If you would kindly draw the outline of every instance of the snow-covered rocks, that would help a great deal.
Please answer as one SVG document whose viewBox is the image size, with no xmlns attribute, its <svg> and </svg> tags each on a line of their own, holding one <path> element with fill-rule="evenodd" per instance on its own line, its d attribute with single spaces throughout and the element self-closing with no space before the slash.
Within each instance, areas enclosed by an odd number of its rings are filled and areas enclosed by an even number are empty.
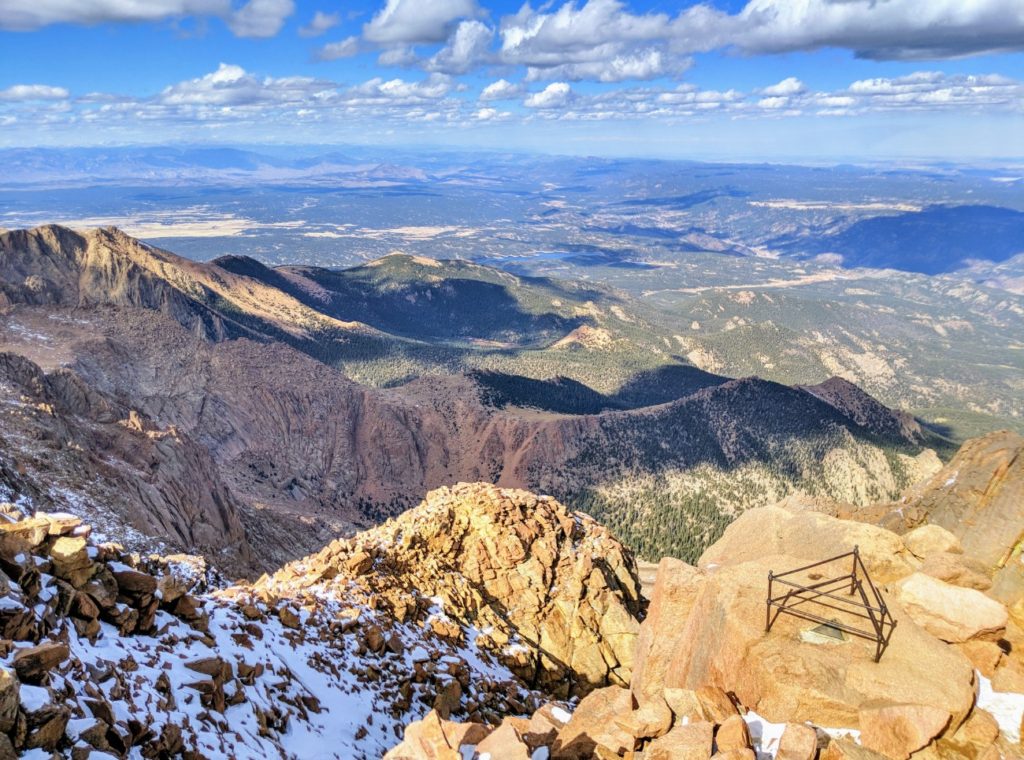
<svg viewBox="0 0 1024 760">
<path fill-rule="evenodd" d="M 0 648 L 0 758 L 31 750 L 66 756 L 248 758 L 379 758 L 399 740 L 404 724 L 434 710 L 440 715 L 498 723 L 505 714 L 531 714 L 543 701 L 493 655 L 474 644 L 481 631 L 451 621 L 456 637 L 434 633 L 434 601 L 424 601 L 421 616 L 410 610 L 400 622 L 373 593 L 349 583 L 311 589 L 304 584 L 275 584 L 273 592 L 246 584 L 211 590 L 216 577 L 200 558 L 131 556 L 112 544 L 93 545 L 76 519 L 36 517 L 0 522 L 0 630 L 9 642 Z"/>
</svg>

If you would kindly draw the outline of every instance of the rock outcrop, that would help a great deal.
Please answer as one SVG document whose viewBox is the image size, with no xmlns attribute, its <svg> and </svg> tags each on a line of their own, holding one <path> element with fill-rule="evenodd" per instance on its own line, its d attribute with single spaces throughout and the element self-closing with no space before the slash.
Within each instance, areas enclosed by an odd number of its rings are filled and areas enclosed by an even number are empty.
<svg viewBox="0 0 1024 760">
<path fill-rule="evenodd" d="M 991 595 L 1011 606 L 1024 601 L 1024 564 L 1020 561 L 1024 548 L 1024 437 L 1008 431 L 1001 431 L 968 441 L 945 467 L 925 482 L 911 489 L 895 508 L 915 516 L 918 520 L 944 528 L 958 539 L 963 552 L 988 567 L 993 576 Z"/>
<path fill-rule="evenodd" d="M 885 759 L 980 760 L 1022 756 L 1018 731 L 1024 708 L 1024 695 L 995 695 L 974 664 L 986 655 L 1006 630 L 1006 607 L 979 591 L 949 584 L 917 570 L 934 557 L 959 556 L 957 540 L 938 528 L 921 530 L 904 540 L 882 528 L 809 511 L 774 507 L 749 511 L 732 524 L 695 567 L 669 557 L 661 561 L 646 617 L 640 627 L 629 688 L 612 686 L 589 693 L 543 742 L 550 758 L 674 758 L 752 760 L 755 750 L 783 760 Z M 781 614 L 765 633 L 765 600 L 768 570 L 784 571 L 849 550 L 856 545 L 897 624 L 880 662 L 874 662 L 874 642 L 819 630 L 816 622 Z M 848 565 L 816 568 L 801 580 L 810 583 L 851 572 Z M 500 744 L 504 748 L 531 747 L 511 720 Z M 435 756 L 418 751 L 408 742 L 413 730 L 392 756 L 415 760 Z M 473 758 L 483 758 L 480 746 L 468 741 L 448 748 Z M 848 626 L 858 620 L 834 609 L 823 612 Z M 1006 666 L 992 665 L 997 679 Z"/>
<path fill-rule="evenodd" d="M 421 620 L 440 634 L 461 639 L 467 626 L 477 646 L 489 650 L 527 682 L 561 698 L 584 694 L 596 686 L 629 683 L 633 663 L 632 654 L 639 628 L 640 600 L 639 583 L 632 555 L 604 528 L 585 515 L 571 512 L 553 498 L 482 484 L 462 484 L 432 491 L 421 505 L 350 540 L 337 540 L 317 554 L 291 564 L 256 585 L 272 594 L 281 587 L 306 589 L 311 596 L 337 586 L 357 586 L 375 597 L 378 605 L 400 620 Z"/>
<path fill-rule="evenodd" d="M 349 553 L 334 585 L 309 585 L 303 576 L 216 589 L 218 578 L 200 557 L 135 555 L 114 544 L 92 542 L 90 526 L 69 515 L 39 513 L 27 518 L 9 507 L 0 519 L 0 634 L 0 758 L 34 748 L 63 757 L 282 757 L 380 758 L 400 737 L 402 725 L 423 716 L 474 721 L 448 740 L 499 743 L 512 728 L 493 729 L 506 716 L 532 714 L 545 704 L 545 696 L 500 662 L 507 657 L 484 646 L 485 630 L 437 613 L 442 599 L 408 595 L 415 603 L 400 615 L 391 566 L 375 551 Z M 631 558 L 601 529 L 547 501 L 519 493 L 466 489 L 463 496 L 488 494 L 495 503 L 480 513 L 488 528 L 463 534 L 462 548 L 482 563 L 489 586 L 508 604 L 515 600 L 503 583 L 525 598 L 538 593 L 533 610 L 550 612 L 573 592 L 581 595 L 577 604 L 627 608 L 626 598 L 589 575 L 575 578 L 589 562 L 621 563 L 627 585 L 632 572 Z M 530 742 L 539 742 L 558 724 L 555 704 L 515 729 Z M 542 556 L 553 561 L 541 574 L 553 585 L 546 590 L 525 581 Z M 597 642 L 610 657 L 614 646 L 600 639 L 600 620 L 591 616 L 598 629 L 579 631 L 587 647 Z M 559 532 L 549 521 L 564 521 L 565 537 L 547 544 L 545 536 Z M 511 561 L 515 545 L 531 553 Z M 360 583 L 379 573 L 387 578 L 379 583 Z M 554 587 L 561 582 L 571 591 L 561 596 Z M 455 575 L 435 581 L 459 585 Z M 485 546 L 497 552 L 489 565 Z"/>
<path fill-rule="evenodd" d="M 43 508 L 56 504 L 74 510 L 112 538 L 139 537 L 138 548 L 173 548 L 213 556 L 222 570 L 239 575 L 251 575 L 258 566 L 242 524 L 239 504 L 221 478 L 208 450 L 174 425 L 161 427 L 145 414 L 85 383 L 78 374 L 65 368 L 46 374 L 37 364 L 17 354 L 0 352 L 0 388 L 8 397 L 1 428 L 21 439 L 21 445 L 0 447 L 0 461 L 10 456 L 24 475 L 12 480 L 8 498 L 20 492 Z M 44 478 L 31 477 L 40 470 L 53 476 Z"/>
</svg>

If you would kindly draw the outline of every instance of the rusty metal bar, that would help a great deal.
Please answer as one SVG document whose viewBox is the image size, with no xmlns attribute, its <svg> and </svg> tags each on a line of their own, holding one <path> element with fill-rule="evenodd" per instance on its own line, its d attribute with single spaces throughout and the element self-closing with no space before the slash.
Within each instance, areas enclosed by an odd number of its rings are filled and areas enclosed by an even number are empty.
<svg viewBox="0 0 1024 760">
<path fill-rule="evenodd" d="M 828 559 L 813 563 L 782 573 L 775 574 L 775 577 L 778 578 L 808 570 L 817 567 L 828 564 L 852 555 L 855 552 L 851 551 Z"/>
<path fill-rule="evenodd" d="M 853 605 L 859 607 L 867 607 L 872 611 L 881 614 L 883 610 L 879 607 L 872 607 L 864 597 L 863 603 L 856 602 L 842 596 L 838 596 L 832 593 L 819 591 L 814 586 L 803 586 L 785 581 L 781 581 L 776 578 L 776 582 L 790 586 L 801 591 L 814 591 L 815 597 L 822 596 L 847 604 Z M 861 584 L 857 583 L 855 589 Z M 840 580 L 845 580 L 845 575 Z"/>
<path fill-rule="evenodd" d="M 819 601 L 814 598 L 807 598 L 794 593 L 791 598 L 798 600 L 789 604 L 784 601 L 780 603 L 778 600 L 772 600 L 772 606 L 778 607 L 784 610 L 794 608 L 806 602 L 812 603 L 828 609 L 834 610 L 838 612 L 871 621 L 872 619 L 869 615 L 846 608 L 837 606 Z"/>
<path fill-rule="evenodd" d="M 792 611 L 787 608 L 786 612 L 792 616 L 827 625 L 838 629 L 867 640 L 877 641 L 876 635 L 872 632 L 861 629 L 803 611 Z"/>
<path fill-rule="evenodd" d="M 765 632 L 769 633 L 778 615 L 785 613 L 795 617 L 830 626 L 855 636 L 876 642 L 874 662 L 879 661 L 888 645 L 896 625 L 882 596 L 872 581 L 860 556 L 859 547 L 855 546 L 852 551 L 779 574 L 769 571 Z M 842 560 L 852 556 L 850 573 L 807 584 L 801 584 L 785 578 L 790 576 Z M 840 621 L 828 619 L 797 607 L 805 604 L 813 604 L 851 616 L 866 620 L 870 623 L 870 631 Z M 841 597 L 830 587 L 850 581 L 848 593 Z M 776 582 L 790 589 L 777 597 L 773 594 Z M 828 603 L 825 599 L 847 605 L 853 609 Z"/>
</svg>

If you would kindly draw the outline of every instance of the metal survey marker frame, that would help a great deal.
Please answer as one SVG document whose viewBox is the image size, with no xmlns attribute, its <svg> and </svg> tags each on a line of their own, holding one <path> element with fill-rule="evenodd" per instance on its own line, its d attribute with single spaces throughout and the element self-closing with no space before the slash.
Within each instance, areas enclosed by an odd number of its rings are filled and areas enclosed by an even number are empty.
<svg viewBox="0 0 1024 760">
<path fill-rule="evenodd" d="M 896 623 L 879 591 L 872 581 L 860 557 L 859 549 L 856 545 L 852 551 L 778 574 L 769 570 L 765 633 L 769 633 L 779 615 L 785 614 L 826 625 L 854 636 L 875 642 L 875 663 L 879 662 L 892 636 Z M 850 572 L 806 585 L 797 582 L 791 577 L 826 565 L 837 564 L 850 559 Z M 830 609 L 865 620 L 869 625 L 862 628 L 810 612 L 803 604 Z M 774 594 L 776 583 L 786 588 L 779 595 Z M 848 589 L 845 595 L 840 593 L 844 588 Z"/>
</svg>

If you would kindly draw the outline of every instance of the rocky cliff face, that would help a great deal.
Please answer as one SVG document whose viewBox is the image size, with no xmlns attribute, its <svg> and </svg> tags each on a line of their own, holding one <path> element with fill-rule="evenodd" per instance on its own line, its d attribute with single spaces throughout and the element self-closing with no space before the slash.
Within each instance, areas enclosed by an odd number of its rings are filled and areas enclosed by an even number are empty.
<svg viewBox="0 0 1024 760">
<path fill-rule="evenodd" d="M 246 333 L 244 329 L 198 303 L 176 287 L 169 278 L 182 259 L 162 257 L 159 252 L 113 229 L 96 230 L 83 234 L 58 226 L 48 226 L 29 230 L 17 230 L 0 234 L 0 304 L 54 305 L 76 307 L 103 305 L 138 307 L 164 312 L 184 326 L 208 337 L 219 338 Z"/>
<path fill-rule="evenodd" d="M 0 395 L 5 399 L 0 415 L 8 442 L 1 454 L 16 474 L 8 480 L 6 499 L 21 497 L 40 506 L 53 505 L 78 512 L 117 536 L 135 536 L 140 546 L 170 549 L 187 547 L 210 555 L 224 571 L 245 574 L 253 570 L 254 559 L 241 522 L 238 506 L 220 478 L 208 451 L 174 426 L 160 426 L 135 409 L 95 390 L 66 368 L 46 375 L 36 364 L 16 354 L 2 353 L 0 357 Z"/>
</svg>

